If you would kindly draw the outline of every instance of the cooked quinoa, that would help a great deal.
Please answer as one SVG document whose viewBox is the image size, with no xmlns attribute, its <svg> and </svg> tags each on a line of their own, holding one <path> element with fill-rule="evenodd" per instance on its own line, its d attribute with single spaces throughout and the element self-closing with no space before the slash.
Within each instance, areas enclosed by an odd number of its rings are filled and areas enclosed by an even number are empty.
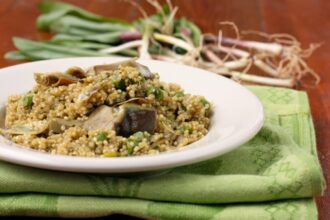
<svg viewBox="0 0 330 220">
<path fill-rule="evenodd" d="M 6 107 L 5 129 L 1 129 L 1 133 L 14 142 L 25 147 L 48 153 L 75 156 L 98 157 L 121 157 L 126 156 L 155 154 L 180 148 L 198 140 L 207 134 L 210 121 L 212 106 L 204 97 L 185 93 L 179 85 L 170 83 L 161 82 L 157 73 L 147 76 L 141 71 L 140 64 L 128 65 L 123 63 L 109 69 L 104 68 L 98 71 L 94 67 L 93 71 L 84 71 L 76 67 L 70 69 L 65 73 L 53 73 L 59 78 L 69 76 L 69 81 L 57 82 L 52 84 L 52 74 L 35 74 L 37 83 L 32 90 L 22 95 L 14 95 L 9 97 Z"/>
</svg>

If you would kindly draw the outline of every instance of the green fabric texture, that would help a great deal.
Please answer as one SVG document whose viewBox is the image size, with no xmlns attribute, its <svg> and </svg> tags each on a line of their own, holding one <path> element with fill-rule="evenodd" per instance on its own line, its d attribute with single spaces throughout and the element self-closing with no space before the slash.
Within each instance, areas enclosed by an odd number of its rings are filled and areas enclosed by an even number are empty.
<svg viewBox="0 0 330 220">
<path fill-rule="evenodd" d="M 272 219 L 308 220 L 317 219 L 317 211 L 313 197 L 322 194 L 325 185 L 321 169 L 317 158 L 315 136 L 306 93 L 292 90 L 257 86 L 251 86 L 248 88 L 259 97 L 265 107 L 266 115 L 266 122 L 262 129 L 252 140 L 233 151 L 211 160 L 192 165 L 172 169 L 155 174 L 143 175 L 131 177 L 113 177 L 109 175 L 79 174 L 50 171 L 26 167 L 0 162 L 0 215 L 80 217 L 97 217 L 120 213 L 150 219 Z"/>
</svg>

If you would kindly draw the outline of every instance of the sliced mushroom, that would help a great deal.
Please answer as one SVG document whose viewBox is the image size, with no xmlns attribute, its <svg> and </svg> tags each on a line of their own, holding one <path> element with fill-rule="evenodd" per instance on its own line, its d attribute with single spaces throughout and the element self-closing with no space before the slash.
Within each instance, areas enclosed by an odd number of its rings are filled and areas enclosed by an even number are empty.
<svg viewBox="0 0 330 220">
<path fill-rule="evenodd" d="M 143 107 L 139 105 L 133 104 L 125 104 L 119 107 L 119 112 L 120 112 L 118 121 L 115 125 L 115 129 L 117 134 L 122 136 L 127 137 L 137 132 L 141 131 L 145 131 L 151 134 L 154 133 L 156 126 L 156 110 L 153 108 L 149 108 Z"/>
<path fill-rule="evenodd" d="M 47 86 L 56 86 L 67 85 L 78 82 L 80 79 L 76 77 L 64 74 L 59 72 L 54 72 L 56 73 L 43 74 L 39 73 L 35 73 L 34 75 L 35 81 L 39 84 Z"/>
<path fill-rule="evenodd" d="M 154 74 L 151 72 L 149 68 L 143 65 L 136 62 L 136 59 L 131 59 L 129 60 L 128 60 L 116 63 L 110 64 L 101 65 L 97 65 L 88 70 L 87 73 L 90 75 L 96 75 L 104 71 L 111 71 L 115 70 L 119 68 L 119 66 L 128 66 L 137 68 L 140 73 L 147 79 L 149 79 L 153 78 Z"/>
<path fill-rule="evenodd" d="M 76 126 L 80 127 L 84 124 L 83 123 L 82 121 L 72 120 L 67 120 L 58 118 L 56 119 L 52 119 L 49 123 L 49 131 L 51 131 L 56 134 L 61 133 L 63 132 L 62 128 L 67 129 L 67 128 Z"/>
</svg>

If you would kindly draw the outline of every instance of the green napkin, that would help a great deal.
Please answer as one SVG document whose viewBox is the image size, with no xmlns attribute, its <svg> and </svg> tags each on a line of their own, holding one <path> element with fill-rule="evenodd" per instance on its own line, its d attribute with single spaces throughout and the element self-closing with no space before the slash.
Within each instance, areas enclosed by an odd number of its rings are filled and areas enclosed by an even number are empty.
<svg viewBox="0 0 330 220">
<path fill-rule="evenodd" d="M 306 220 L 317 219 L 317 210 L 312 197 L 323 193 L 324 187 L 323 175 L 318 162 L 316 151 L 314 131 L 306 93 L 287 89 L 254 86 L 249 88 L 261 99 L 266 111 L 266 123 L 256 137 L 236 150 L 214 159 L 194 165 L 176 168 L 153 175 L 127 178 L 106 175 L 78 174 L 50 171 L 26 167 L 0 162 L 0 215 L 83 217 L 94 217 L 103 216 L 119 213 L 151 219 L 275 219 Z"/>
</svg>

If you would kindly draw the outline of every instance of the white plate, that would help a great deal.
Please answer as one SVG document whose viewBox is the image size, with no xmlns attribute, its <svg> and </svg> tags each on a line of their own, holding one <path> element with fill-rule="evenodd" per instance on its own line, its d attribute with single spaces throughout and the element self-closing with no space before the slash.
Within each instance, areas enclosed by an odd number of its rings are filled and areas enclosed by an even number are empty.
<svg viewBox="0 0 330 220">
<path fill-rule="evenodd" d="M 209 133 L 202 139 L 188 146 L 183 150 L 164 153 L 158 155 L 115 158 L 90 158 L 66 156 L 53 155 L 23 148 L 11 143 L 0 135 L 0 159 L 14 163 L 29 166 L 47 169 L 80 172 L 103 173 L 129 173 L 165 169 L 195 163 L 215 157 L 230 151 L 252 138 L 260 129 L 263 124 L 264 118 L 264 114 L 262 105 L 256 96 L 240 85 L 228 79 L 203 70 L 182 65 L 156 61 L 142 60 L 139 62 L 149 67 L 152 72 L 159 72 L 162 81 L 178 83 L 188 92 L 197 95 L 203 95 L 214 104 L 214 112 Z M 88 67 L 94 65 L 121 61 L 124 58 L 97 58 L 72 58 L 33 62 L 14 66 L 6 68 L 0 70 L 0 103 L 5 103 L 8 96 L 25 92 L 31 89 L 34 84 L 33 73 L 39 72 L 63 71 L 68 67 L 73 66 Z"/>
</svg>

